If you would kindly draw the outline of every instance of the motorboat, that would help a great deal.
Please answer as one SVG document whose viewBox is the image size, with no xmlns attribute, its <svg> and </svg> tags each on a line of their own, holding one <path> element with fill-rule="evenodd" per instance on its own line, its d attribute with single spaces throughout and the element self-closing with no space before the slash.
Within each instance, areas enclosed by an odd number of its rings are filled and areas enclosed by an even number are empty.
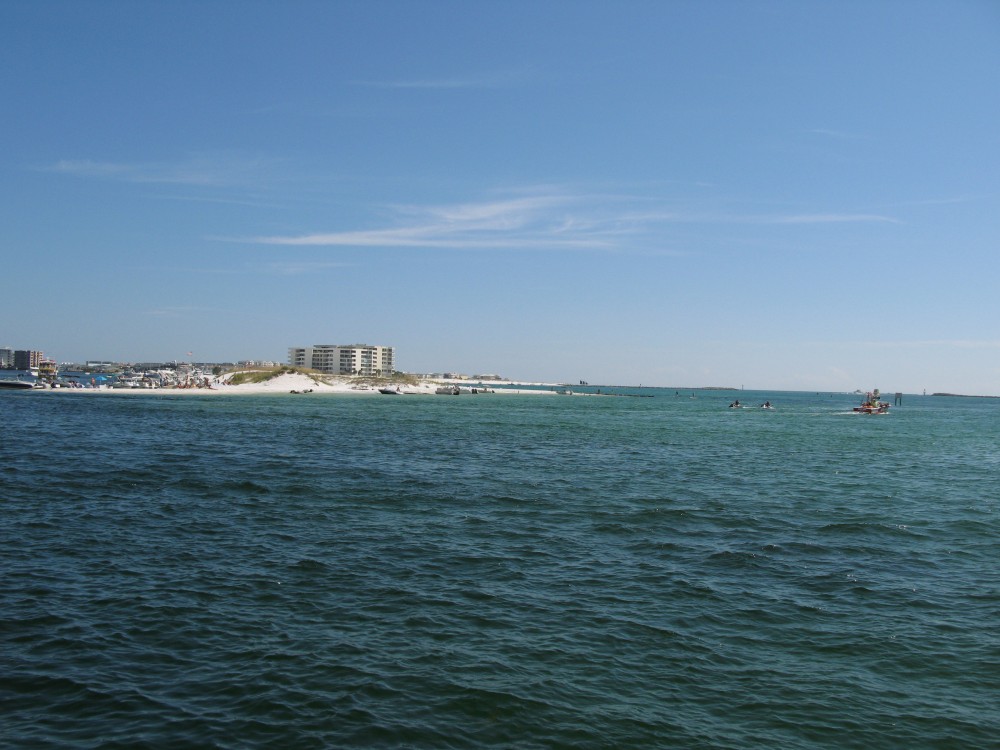
<svg viewBox="0 0 1000 750">
<path fill-rule="evenodd" d="M 9 379 L 0 379 L 0 389 L 11 390 L 27 390 L 35 388 L 35 382 Z"/>
<path fill-rule="evenodd" d="M 853 408 L 854 413 L 873 414 L 884 414 L 888 412 L 890 404 L 880 400 L 880 392 L 877 388 L 872 391 L 867 393 L 861 405 Z"/>
<path fill-rule="evenodd" d="M 461 392 L 459 387 L 455 385 L 446 385 L 444 386 L 440 386 L 435 389 L 435 393 L 438 395 L 459 395 Z"/>
</svg>

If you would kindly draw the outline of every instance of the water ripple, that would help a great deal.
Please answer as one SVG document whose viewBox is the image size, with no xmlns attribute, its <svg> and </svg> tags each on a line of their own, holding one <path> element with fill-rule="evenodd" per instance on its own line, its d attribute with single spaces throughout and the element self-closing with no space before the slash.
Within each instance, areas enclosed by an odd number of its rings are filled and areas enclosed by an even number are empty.
<svg viewBox="0 0 1000 750">
<path fill-rule="evenodd" d="M 15 423 L 41 423 L 74 439 L 72 453 L 0 444 L 0 470 L 5 479 L 0 635 L 5 671 L 0 700 L 6 743 L 20 747 L 648 747 L 989 747 L 999 735 L 1000 639 L 994 626 L 1000 613 L 1000 534 L 990 448 L 1000 443 L 995 414 L 965 407 L 969 422 L 956 430 L 954 411 L 923 407 L 878 421 L 833 416 L 803 395 L 773 415 L 733 414 L 706 399 L 459 399 L 129 398 L 85 399 L 54 395 L 4 400 Z M 877 484 L 857 473 L 874 455 L 886 466 Z"/>
</svg>

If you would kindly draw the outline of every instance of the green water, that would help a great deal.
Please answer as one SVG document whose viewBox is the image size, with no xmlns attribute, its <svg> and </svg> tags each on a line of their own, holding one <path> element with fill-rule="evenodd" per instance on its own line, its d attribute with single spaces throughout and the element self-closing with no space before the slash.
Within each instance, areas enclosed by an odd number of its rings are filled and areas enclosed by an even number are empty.
<svg viewBox="0 0 1000 750">
<path fill-rule="evenodd" d="M 3 492 L 0 566 L 1 742 L 13 747 L 740 748 L 988 748 L 1000 737 L 1000 523 L 997 518 L 1000 459 L 1000 401 L 908 396 L 886 416 L 853 415 L 854 396 L 792 393 L 739 393 L 746 405 L 772 400 L 775 411 L 727 409 L 734 393 L 641 390 L 654 398 L 495 395 L 430 397 L 0 393 L 5 428 L 0 455 Z"/>
</svg>

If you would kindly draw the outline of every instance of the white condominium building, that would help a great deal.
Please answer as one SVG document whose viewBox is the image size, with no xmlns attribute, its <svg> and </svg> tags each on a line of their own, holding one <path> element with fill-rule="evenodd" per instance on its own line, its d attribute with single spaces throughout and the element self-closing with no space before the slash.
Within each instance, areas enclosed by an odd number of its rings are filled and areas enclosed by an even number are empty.
<svg viewBox="0 0 1000 750">
<path fill-rule="evenodd" d="M 358 345 L 315 345 L 311 347 L 293 347 L 288 349 L 288 363 L 293 366 L 309 368 L 325 373 L 370 376 L 390 376 L 395 370 L 393 347 Z"/>
</svg>

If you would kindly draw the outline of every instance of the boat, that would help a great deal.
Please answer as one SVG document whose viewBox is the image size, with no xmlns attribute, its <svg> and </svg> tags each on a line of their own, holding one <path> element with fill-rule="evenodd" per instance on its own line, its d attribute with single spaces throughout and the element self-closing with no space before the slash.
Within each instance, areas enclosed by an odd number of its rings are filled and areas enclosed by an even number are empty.
<svg viewBox="0 0 1000 750">
<path fill-rule="evenodd" d="M 0 389 L 15 390 L 26 390 L 35 388 L 35 383 L 27 381 L 7 379 L 0 379 Z"/>
<path fill-rule="evenodd" d="M 398 389 L 384 388 L 380 388 L 378 393 L 385 395 L 401 395 L 401 393 Z"/>
<path fill-rule="evenodd" d="M 872 391 L 867 393 L 861 405 L 853 408 L 854 413 L 873 414 L 884 414 L 888 412 L 890 404 L 880 400 L 880 392 L 877 388 Z"/>
<path fill-rule="evenodd" d="M 461 391 L 459 387 L 455 385 L 447 385 L 445 386 L 440 386 L 435 389 L 435 393 L 438 395 L 459 395 Z"/>
<path fill-rule="evenodd" d="M 122 375 L 110 386 L 114 389 L 138 389 L 144 387 L 140 377 L 134 375 Z"/>
</svg>

